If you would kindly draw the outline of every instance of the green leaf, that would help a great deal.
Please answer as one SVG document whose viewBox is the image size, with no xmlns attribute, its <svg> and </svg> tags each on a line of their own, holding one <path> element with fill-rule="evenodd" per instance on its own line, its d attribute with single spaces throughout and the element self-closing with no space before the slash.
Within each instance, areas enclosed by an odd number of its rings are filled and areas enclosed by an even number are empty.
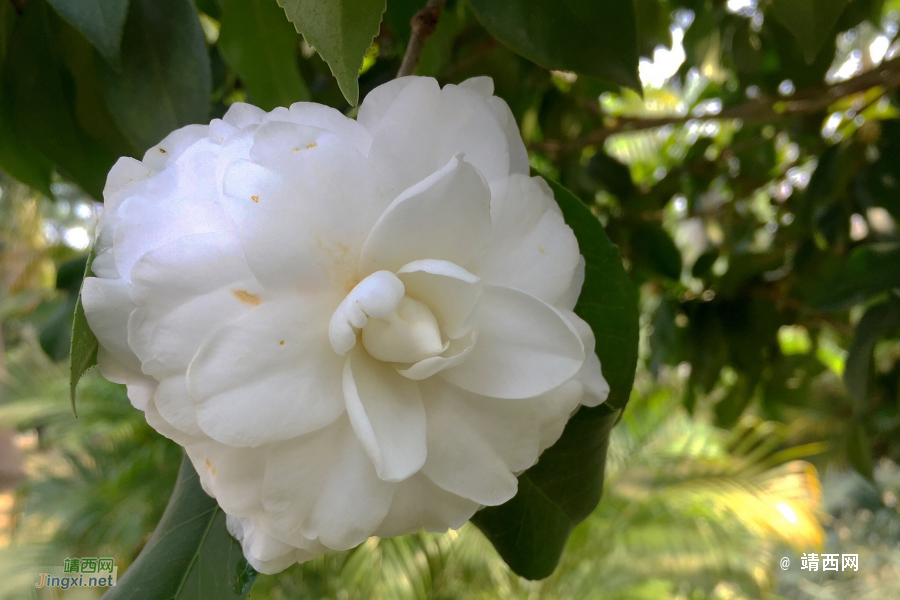
<svg viewBox="0 0 900 600">
<path fill-rule="evenodd" d="M 267 111 L 279 106 L 288 106 L 294 102 L 310 100 L 310 93 L 299 72 L 297 63 L 298 37 L 293 27 L 285 19 L 283 13 L 272 0 L 226 0 L 222 12 L 220 33 L 217 44 L 224 60 L 240 78 L 249 93 L 253 103 Z"/>
<path fill-rule="evenodd" d="M 98 65 L 105 98 L 115 121 L 127 139 L 143 152 L 157 143 L 174 130 L 186 125 L 207 122 L 211 88 L 210 64 L 206 43 L 195 6 L 190 0 L 131 0 L 121 51 L 121 71 L 116 71 L 106 64 Z"/>
<path fill-rule="evenodd" d="M 255 574 L 244 559 L 240 546 L 227 532 L 224 513 L 213 499 L 204 492 L 190 460 L 186 456 L 182 462 L 177 481 L 168 505 L 156 529 L 136 560 L 112 588 L 103 595 L 102 600 L 240 600 L 249 593 Z"/>
<path fill-rule="evenodd" d="M 25 139 L 18 137 L 12 113 L 10 88 L 6 85 L 0 85 L 0 169 L 21 182 L 39 191 L 48 197 L 53 196 L 50 187 L 53 164 L 44 155 Z M 8 44 L 16 19 L 15 7 L 9 2 L 0 2 L 0 82 L 5 81 L 2 77 L 4 61 L 7 55 Z"/>
<path fill-rule="evenodd" d="M 72 326 L 70 354 L 71 358 L 70 369 L 70 398 L 73 411 L 77 416 L 76 403 L 76 394 L 77 384 L 86 372 L 97 364 L 97 355 L 99 347 L 98 340 L 90 328 L 85 315 L 79 293 L 75 305 Z M 83 273 L 82 282 L 84 277 L 92 276 L 91 267 L 94 257 L 94 250 L 92 249 L 86 261 Z"/>
<path fill-rule="evenodd" d="M 834 29 L 849 0 L 773 0 L 772 9 L 775 19 L 791 32 L 802 50 L 807 64 L 812 64 L 828 40 L 835 35 Z"/>
<path fill-rule="evenodd" d="M 890 301 L 870 307 L 857 325 L 853 341 L 846 360 L 843 378 L 851 397 L 858 403 L 865 401 L 867 395 L 872 355 L 875 346 L 878 341 L 893 334 L 900 326 L 900 300 L 892 298 Z"/>
<path fill-rule="evenodd" d="M 872 444 L 866 431 L 865 425 L 859 421 L 853 423 L 849 423 L 846 432 L 846 453 L 847 459 L 855 470 L 870 481 L 874 481 L 874 463 L 872 453 Z"/>
<path fill-rule="evenodd" d="M 359 98 L 358 74 L 366 54 L 379 30 L 380 22 L 386 6 L 385 0 L 278 0 L 278 4 L 283 8 L 288 18 L 309 44 L 314 46 L 333 73 L 346 100 L 355 107 Z"/>
<path fill-rule="evenodd" d="M 602 494 L 604 468 L 610 432 L 630 395 L 637 361 L 638 339 L 638 313 L 636 292 L 626 274 L 617 249 L 609 240 L 599 222 L 585 205 L 559 184 L 549 181 L 567 223 L 572 227 L 586 262 L 585 281 L 575 312 L 590 325 L 597 339 L 596 351 L 610 387 L 610 395 L 605 403 L 595 408 L 581 408 L 569 422 L 558 442 L 544 453 L 537 464 L 519 476 L 519 490 L 516 496 L 504 505 L 484 508 L 472 520 L 485 534 L 512 569 L 521 576 L 531 579 L 547 578 L 555 568 L 571 530 L 594 510 Z"/>
<path fill-rule="evenodd" d="M 75 114 L 71 89 L 71 77 L 65 67 L 62 56 L 63 52 L 57 34 L 58 24 L 43 0 L 34 0 L 27 4 L 23 13 L 16 21 L 10 42 L 10 48 L 25 48 L 29 50 L 16 55 L 16 60 L 8 60 L 3 75 L 3 85 L 9 95 L 5 113 L 12 122 L 18 139 L 27 141 L 26 147 L 32 146 L 93 197 L 100 199 L 107 174 L 115 159 L 81 129 Z M 29 184 L 33 180 L 42 185 L 46 164 L 30 152 L 19 176 Z"/>
<path fill-rule="evenodd" d="M 854 249 L 834 276 L 824 282 L 810 300 L 811 306 L 820 310 L 833 311 L 844 310 L 873 296 L 891 289 L 900 287 L 900 251 L 900 246 L 891 244 L 874 244 Z"/>
<path fill-rule="evenodd" d="M 639 58 L 635 10 L 632 1 L 607 0 L 470 0 L 471 5 L 482 25 L 494 36 L 514 51 L 545 68 L 570 71 L 599 78 L 640 91 L 641 85 L 638 75 L 638 62 Z"/>
<path fill-rule="evenodd" d="M 25 139 L 18 135 L 12 116 L 9 94 L 6 86 L 1 86 L 0 91 L 0 167 L 4 172 L 48 197 L 52 197 L 52 192 L 50 186 L 53 169 L 53 163 L 41 152 Z"/>
<path fill-rule="evenodd" d="M 636 263 L 644 265 L 658 273 L 676 281 L 680 278 L 683 265 L 681 253 L 668 233 L 658 225 L 649 223 L 643 223 L 636 226 L 631 233 L 631 252 Z"/>
<path fill-rule="evenodd" d="M 98 51 L 106 61 L 113 65 L 118 65 L 123 29 L 128 8 L 129 0 L 47 0 L 60 16 L 71 24 L 83 34 Z"/>
</svg>

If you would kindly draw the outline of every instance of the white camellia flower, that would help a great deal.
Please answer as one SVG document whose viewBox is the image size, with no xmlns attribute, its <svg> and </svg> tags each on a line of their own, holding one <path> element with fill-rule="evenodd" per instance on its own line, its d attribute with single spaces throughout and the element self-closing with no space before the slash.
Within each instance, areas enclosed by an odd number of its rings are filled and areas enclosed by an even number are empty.
<svg viewBox="0 0 900 600">
<path fill-rule="evenodd" d="M 370 537 L 459 528 L 482 506 L 503 504 L 517 493 L 517 474 L 535 464 L 541 452 L 555 442 L 578 405 L 597 406 L 608 394 L 589 326 L 572 312 L 584 279 L 584 261 L 546 182 L 530 177 L 526 152 L 508 105 L 493 95 L 493 81 L 482 77 L 442 88 L 431 78 L 406 77 L 385 84 L 368 94 L 355 121 L 326 106 L 302 102 L 267 113 L 247 104 L 234 104 L 223 119 L 180 129 L 148 151 L 142 162 L 123 157 L 109 173 L 91 278 L 86 279 L 81 296 L 89 324 L 100 341 L 99 366 L 106 379 L 126 384 L 129 397 L 154 428 L 185 447 L 206 491 L 217 499 L 249 562 L 260 572 L 273 573 L 327 551 L 350 549 Z"/>
</svg>

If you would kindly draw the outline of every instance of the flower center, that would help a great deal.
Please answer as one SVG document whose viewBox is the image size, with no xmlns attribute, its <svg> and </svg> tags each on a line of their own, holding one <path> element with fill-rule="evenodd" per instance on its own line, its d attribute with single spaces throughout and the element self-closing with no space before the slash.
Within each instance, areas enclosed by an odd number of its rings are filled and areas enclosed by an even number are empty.
<svg viewBox="0 0 900 600">
<path fill-rule="evenodd" d="M 431 310 L 423 303 L 404 294 L 394 311 L 383 317 L 369 319 L 367 324 L 362 330 L 362 344 L 372 357 L 385 362 L 414 363 L 440 354 L 444 349 L 437 320 Z"/>
</svg>

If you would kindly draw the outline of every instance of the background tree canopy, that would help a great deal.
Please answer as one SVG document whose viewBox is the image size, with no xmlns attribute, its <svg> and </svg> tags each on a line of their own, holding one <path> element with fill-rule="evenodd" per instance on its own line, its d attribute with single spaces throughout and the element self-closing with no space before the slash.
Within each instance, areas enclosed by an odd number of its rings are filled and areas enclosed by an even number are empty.
<svg viewBox="0 0 900 600">
<path fill-rule="evenodd" d="M 0 217 L 0 315 L 8 365 L 0 407 L 0 425 L 17 428 L 30 462 L 10 513 L 16 538 L 45 552 L 94 555 L 104 546 L 124 566 L 134 560 L 159 518 L 176 478 L 179 450 L 148 429 L 117 388 L 88 375 L 76 423 L 67 404 L 67 373 L 32 350 L 37 343 L 52 360 L 63 361 L 73 346 L 78 376 L 91 363 L 90 335 L 73 315 L 106 173 L 119 155 L 139 156 L 173 129 L 219 117 L 237 100 L 269 109 L 309 99 L 351 114 L 368 91 L 396 76 L 408 44 L 425 40 L 415 73 L 451 83 L 487 74 L 512 109 L 528 148 L 532 170 L 550 179 L 586 256 L 586 243 L 611 265 L 617 245 L 625 266 L 616 294 L 640 306 L 639 374 L 627 409 L 633 313 L 626 311 L 604 345 L 604 369 L 616 364 L 614 398 L 602 411 L 580 414 L 563 438 L 593 447 L 584 505 L 566 504 L 572 489 L 555 487 L 550 465 L 578 462 L 558 447 L 531 474 L 536 486 L 561 490 L 549 513 L 531 513 L 536 501 L 518 495 L 502 512 L 482 511 L 475 520 L 515 572 L 533 578 L 548 576 L 571 533 L 560 567 L 550 579 L 533 585 L 515 577 L 470 526 L 457 536 L 417 536 L 373 543 L 256 582 L 251 598 L 375 597 L 555 597 L 727 597 L 770 597 L 802 598 L 811 584 L 840 594 L 863 591 L 841 578 L 797 585 L 774 561 L 818 549 L 825 543 L 851 548 L 857 539 L 900 540 L 895 463 L 900 462 L 900 65 L 900 0 L 447 0 L 437 21 L 415 17 L 422 0 L 0 0 Z M 246 594 L 254 578 L 239 561 L 221 560 L 228 573 L 235 598 Z M 595 512 L 607 442 L 611 443 L 605 497 Z M 187 598 L 195 574 L 186 570 L 170 597 Z M 823 518 L 817 474 L 825 472 L 825 507 L 837 520 Z M 897 553 L 879 563 L 895 565 L 879 581 L 898 580 Z"/>
</svg>

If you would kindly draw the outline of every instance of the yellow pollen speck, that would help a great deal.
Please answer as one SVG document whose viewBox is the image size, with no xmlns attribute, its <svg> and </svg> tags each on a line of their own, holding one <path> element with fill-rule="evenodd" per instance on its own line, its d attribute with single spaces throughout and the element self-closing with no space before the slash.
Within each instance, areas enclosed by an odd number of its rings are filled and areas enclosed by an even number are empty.
<svg viewBox="0 0 900 600">
<path fill-rule="evenodd" d="M 306 149 L 311 149 L 317 146 L 317 142 L 312 142 L 311 144 L 307 145 Z"/>
<path fill-rule="evenodd" d="M 259 201 L 259 197 L 258 195 L 255 195 L 251 196 L 251 200 L 255 203 L 258 203 Z"/>
<path fill-rule="evenodd" d="M 293 147 L 293 152 L 295 153 L 300 151 L 299 147 L 295 147 L 294 149 Z"/>
<path fill-rule="evenodd" d="M 165 154 L 167 152 L 164 148 L 160 147 L 159 146 L 158 151 L 161 153 Z"/>
<path fill-rule="evenodd" d="M 245 290 L 236 290 L 231 293 L 241 302 L 248 305 L 254 306 L 258 306 L 261 302 L 261 298 L 257 295 L 251 293 Z"/>
<path fill-rule="evenodd" d="M 541 245 L 539 245 L 539 251 L 541 254 L 546 255 L 546 252 L 543 246 Z"/>
<path fill-rule="evenodd" d="M 205 463 L 206 467 L 212 474 L 212 475 L 216 475 L 217 471 L 217 469 L 213 466 L 209 460 L 210 459 L 206 459 Z"/>
<path fill-rule="evenodd" d="M 286 343 L 284 342 L 286 341 L 282 340 L 278 343 L 283 346 Z"/>
</svg>

